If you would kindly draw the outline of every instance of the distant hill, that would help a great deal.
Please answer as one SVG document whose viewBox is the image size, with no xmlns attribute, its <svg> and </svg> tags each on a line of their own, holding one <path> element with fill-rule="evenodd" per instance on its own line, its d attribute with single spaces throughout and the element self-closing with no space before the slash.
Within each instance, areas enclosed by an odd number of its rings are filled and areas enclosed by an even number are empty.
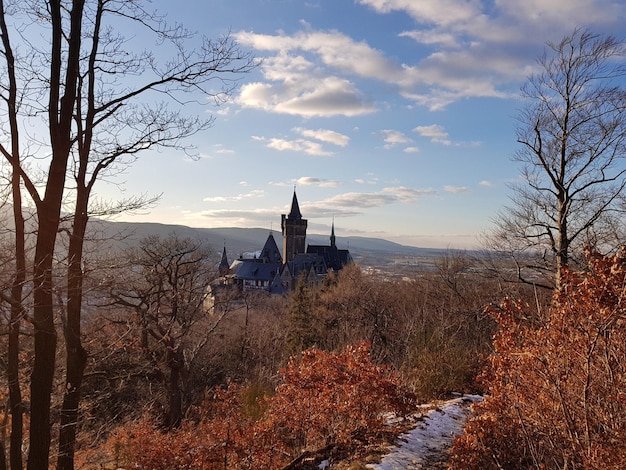
<svg viewBox="0 0 626 470">
<path fill-rule="evenodd" d="M 262 248 L 270 232 L 266 229 L 256 228 L 197 228 L 180 225 L 171 225 L 156 223 L 111 222 L 98 220 L 92 223 L 92 230 L 98 237 L 117 239 L 114 245 L 121 248 L 134 245 L 140 240 L 150 235 L 165 237 L 172 234 L 185 238 L 192 238 L 201 240 L 214 249 L 216 253 L 221 253 L 225 245 L 230 260 L 246 254 L 253 253 Z M 349 249 L 354 259 L 362 264 L 375 265 L 394 263 L 412 263 L 435 259 L 443 255 L 448 250 L 415 247 L 403 245 L 383 239 L 366 237 L 336 237 L 336 245 L 342 249 Z M 307 234 L 307 244 L 330 244 L 329 235 Z M 282 248 L 282 233 L 275 231 L 271 231 L 279 247 Z"/>
</svg>

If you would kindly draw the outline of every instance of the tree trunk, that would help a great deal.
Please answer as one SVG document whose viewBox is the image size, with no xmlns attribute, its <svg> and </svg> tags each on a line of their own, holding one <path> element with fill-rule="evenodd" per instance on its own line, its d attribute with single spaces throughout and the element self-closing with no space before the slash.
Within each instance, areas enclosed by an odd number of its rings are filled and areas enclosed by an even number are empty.
<svg viewBox="0 0 626 470">
<path fill-rule="evenodd" d="M 50 410 L 52 386 L 55 369 L 56 342 L 57 338 L 54 323 L 52 285 L 52 264 L 60 211 L 60 196 L 56 205 L 42 204 L 38 211 L 39 225 L 35 257 L 33 298 L 34 304 L 33 318 L 34 330 L 34 362 L 31 377 L 31 397 L 30 440 L 28 464 L 28 470 L 48 470 L 50 439 Z"/>
<path fill-rule="evenodd" d="M 81 322 L 83 279 L 82 263 L 83 255 L 84 237 L 88 220 L 87 209 L 87 199 L 83 197 L 77 200 L 72 234 L 70 238 L 69 251 L 69 262 L 67 283 L 68 289 L 67 312 L 67 320 L 65 333 L 66 351 L 66 378 L 62 408 L 59 439 L 59 451 L 57 465 L 57 470 L 73 470 L 77 426 L 82 382 L 87 360 L 87 353 L 81 342 Z"/>
<path fill-rule="evenodd" d="M 556 245 L 557 250 L 556 255 L 556 273 L 555 286 L 558 291 L 561 287 L 563 274 L 563 270 L 568 267 L 569 259 L 569 243 L 567 217 L 567 205 L 568 205 L 564 190 L 560 190 L 559 195 L 558 231 Z"/>
<path fill-rule="evenodd" d="M 72 123 L 76 101 L 80 56 L 83 9 L 85 0 L 73 0 L 70 15 L 70 34 L 64 33 L 61 0 L 48 0 L 48 6 L 51 22 L 51 47 L 48 113 L 52 157 L 48 172 L 44 198 L 37 204 L 38 228 L 34 262 L 33 295 L 33 311 L 35 358 L 31 378 L 31 416 L 28 470 L 49 470 L 50 428 L 50 409 L 53 379 L 55 370 L 56 336 L 54 322 L 52 268 L 57 232 L 59 227 L 61 207 L 65 184 L 68 158 L 72 143 L 71 135 Z M 62 51 L 63 40 L 67 40 L 68 50 Z"/>
<path fill-rule="evenodd" d="M 19 377 L 20 326 L 23 318 L 23 287 L 26 275 L 25 258 L 25 231 L 21 200 L 21 190 L 20 186 L 21 180 L 17 168 L 13 168 L 12 183 L 13 207 L 15 230 L 15 274 L 12 285 L 11 294 L 12 303 L 10 308 L 11 312 L 8 340 L 7 374 L 11 415 L 10 460 L 11 470 L 22 470 L 23 466 L 22 455 L 23 427 L 23 407 Z M 15 150 L 13 157 L 16 165 L 18 158 Z"/>
<path fill-rule="evenodd" d="M 11 147 L 9 159 L 12 166 L 11 173 L 11 188 L 13 208 L 13 218 L 15 229 L 15 272 L 11 289 L 10 320 L 8 338 L 7 374 L 11 419 L 10 452 L 9 460 L 11 470 L 22 470 L 23 466 L 22 452 L 23 430 L 23 408 L 19 371 L 20 327 L 23 317 L 23 288 L 26 276 L 25 227 L 22 204 L 21 185 L 22 181 L 20 172 L 21 168 L 19 130 L 17 115 L 17 83 L 15 73 L 15 62 L 6 22 L 4 1 L 0 0 L 0 28 L 6 63 L 7 68 L 5 72 L 9 81 L 7 108 L 7 113 L 10 129 L 10 137 Z M 4 447 L 2 453 L 3 463 L 1 468 L 6 468 L 6 457 Z"/>
<path fill-rule="evenodd" d="M 0 439 L 0 470 L 6 470 L 7 466 L 6 455 L 4 444 Z"/>
<path fill-rule="evenodd" d="M 167 428 L 170 429 L 177 428 L 181 425 L 182 419 L 182 395 L 180 385 L 181 370 L 184 366 L 184 358 L 182 352 L 171 344 L 169 348 L 168 353 L 168 364 L 170 371 L 169 407 L 167 421 Z"/>
<path fill-rule="evenodd" d="M 23 430 L 23 407 L 19 377 L 20 326 L 22 319 L 21 297 L 22 295 L 22 283 L 17 281 L 18 275 L 12 289 L 12 300 L 19 303 L 11 306 L 11 319 L 9 328 L 7 373 L 9 393 L 9 398 L 11 414 L 10 458 L 10 466 L 11 470 L 23 470 L 22 452 Z"/>
</svg>

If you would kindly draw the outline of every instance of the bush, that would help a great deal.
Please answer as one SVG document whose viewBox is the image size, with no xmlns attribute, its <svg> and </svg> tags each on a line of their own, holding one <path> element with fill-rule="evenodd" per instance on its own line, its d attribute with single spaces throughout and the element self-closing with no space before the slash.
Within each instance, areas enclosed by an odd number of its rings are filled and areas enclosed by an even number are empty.
<svg viewBox="0 0 626 470">
<path fill-rule="evenodd" d="M 360 343 L 347 347 L 339 353 L 310 349 L 304 352 L 300 360 L 293 359 L 282 372 L 283 382 L 278 388 L 275 396 L 269 400 L 267 417 L 262 424 L 263 428 L 283 435 L 283 442 L 288 442 L 292 453 L 296 454 L 307 448 L 321 448 L 329 445 L 348 443 L 358 436 L 377 432 L 384 424 L 383 413 L 392 411 L 404 415 L 415 406 L 413 395 L 404 390 L 397 375 L 387 366 L 377 365 L 371 361 L 368 343 Z"/>
<path fill-rule="evenodd" d="M 186 422 L 180 429 L 163 433 L 146 421 L 141 421 L 120 430 L 107 446 L 111 462 L 118 466 L 156 470 L 200 468 L 207 469 L 264 469 L 282 468 L 307 449 L 345 445 L 364 439 L 382 429 L 385 412 L 406 413 L 414 408 L 413 396 L 402 389 L 398 376 L 388 367 L 374 364 L 369 355 L 369 346 L 363 343 L 347 347 L 341 353 L 325 352 L 315 349 L 306 350 L 300 359 L 294 357 L 282 372 L 283 381 L 274 394 L 255 400 L 259 392 L 259 384 L 243 387 L 232 384 L 226 389 L 218 389 L 199 411 L 195 420 Z"/>
<path fill-rule="evenodd" d="M 489 391 L 483 403 L 476 407 L 476 416 L 466 424 L 466 433 L 455 442 L 451 467 L 459 470 L 544 468 L 549 469 L 621 469 L 626 458 L 626 328 L 626 254 L 622 252 L 610 258 L 588 253 L 588 271 L 582 273 L 564 272 L 563 288 L 554 294 L 553 304 L 545 318 L 530 313 L 530 308 L 512 300 L 505 301 L 500 308 L 490 310 L 499 324 L 489 367 L 482 377 Z"/>
</svg>

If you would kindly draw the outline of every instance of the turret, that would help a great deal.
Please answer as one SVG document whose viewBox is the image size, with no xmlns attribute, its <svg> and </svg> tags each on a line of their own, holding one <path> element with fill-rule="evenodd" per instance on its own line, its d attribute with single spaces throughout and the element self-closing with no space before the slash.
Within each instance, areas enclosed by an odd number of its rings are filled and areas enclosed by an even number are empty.
<svg viewBox="0 0 626 470">
<path fill-rule="evenodd" d="M 302 218 L 295 190 L 294 188 L 294 192 L 290 211 L 288 215 L 281 214 L 281 225 L 283 237 L 283 263 L 287 263 L 294 260 L 296 254 L 305 253 L 306 232 L 308 221 Z"/>
<path fill-rule="evenodd" d="M 224 246 L 222 255 L 220 263 L 218 267 L 218 272 L 220 276 L 224 276 L 229 273 L 230 266 L 228 260 L 226 251 L 226 247 Z"/>
</svg>

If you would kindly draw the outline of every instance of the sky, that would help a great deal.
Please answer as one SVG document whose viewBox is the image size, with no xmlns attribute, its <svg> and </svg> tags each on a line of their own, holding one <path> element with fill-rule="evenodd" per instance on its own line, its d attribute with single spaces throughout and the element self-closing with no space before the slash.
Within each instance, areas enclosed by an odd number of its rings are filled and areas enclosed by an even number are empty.
<svg viewBox="0 0 626 470">
<path fill-rule="evenodd" d="M 123 175 L 125 194 L 162 194 L 157 206 L 115 219 L 206 227 L 256 227 L 280 230 L 280 214 L 288 212 L 295 187 L 303 216 L 308 220 L 308 233 L 329 233 L 333 219 L 337 237 L 364 236 L 382 238 L 411 246 L 468 249 L 479 247 L 482 235 L 493 229 L 493 216 L 509 202 L 510 184 L 519 178 L 520 167 L 511 159 L 517 148 L 515 132 L 522 103 L 518 93 L 548 41 L 557 41 L 578 27 L 626 40 L 626 4 L 620 0 L 183 0 L 154 0 L 151 6 L 191 30 L 215 38 L 229 32 L 242 48 L 262 60 L 256 69 L 242 77 L 230 100 L 218 107 L 209 102 L 204 111 L 216 117 L 213 127 L 191 139 L 198 156 L 194 159 L 179 151 L 163 150 L 138 159 Z"/>
</svg>

